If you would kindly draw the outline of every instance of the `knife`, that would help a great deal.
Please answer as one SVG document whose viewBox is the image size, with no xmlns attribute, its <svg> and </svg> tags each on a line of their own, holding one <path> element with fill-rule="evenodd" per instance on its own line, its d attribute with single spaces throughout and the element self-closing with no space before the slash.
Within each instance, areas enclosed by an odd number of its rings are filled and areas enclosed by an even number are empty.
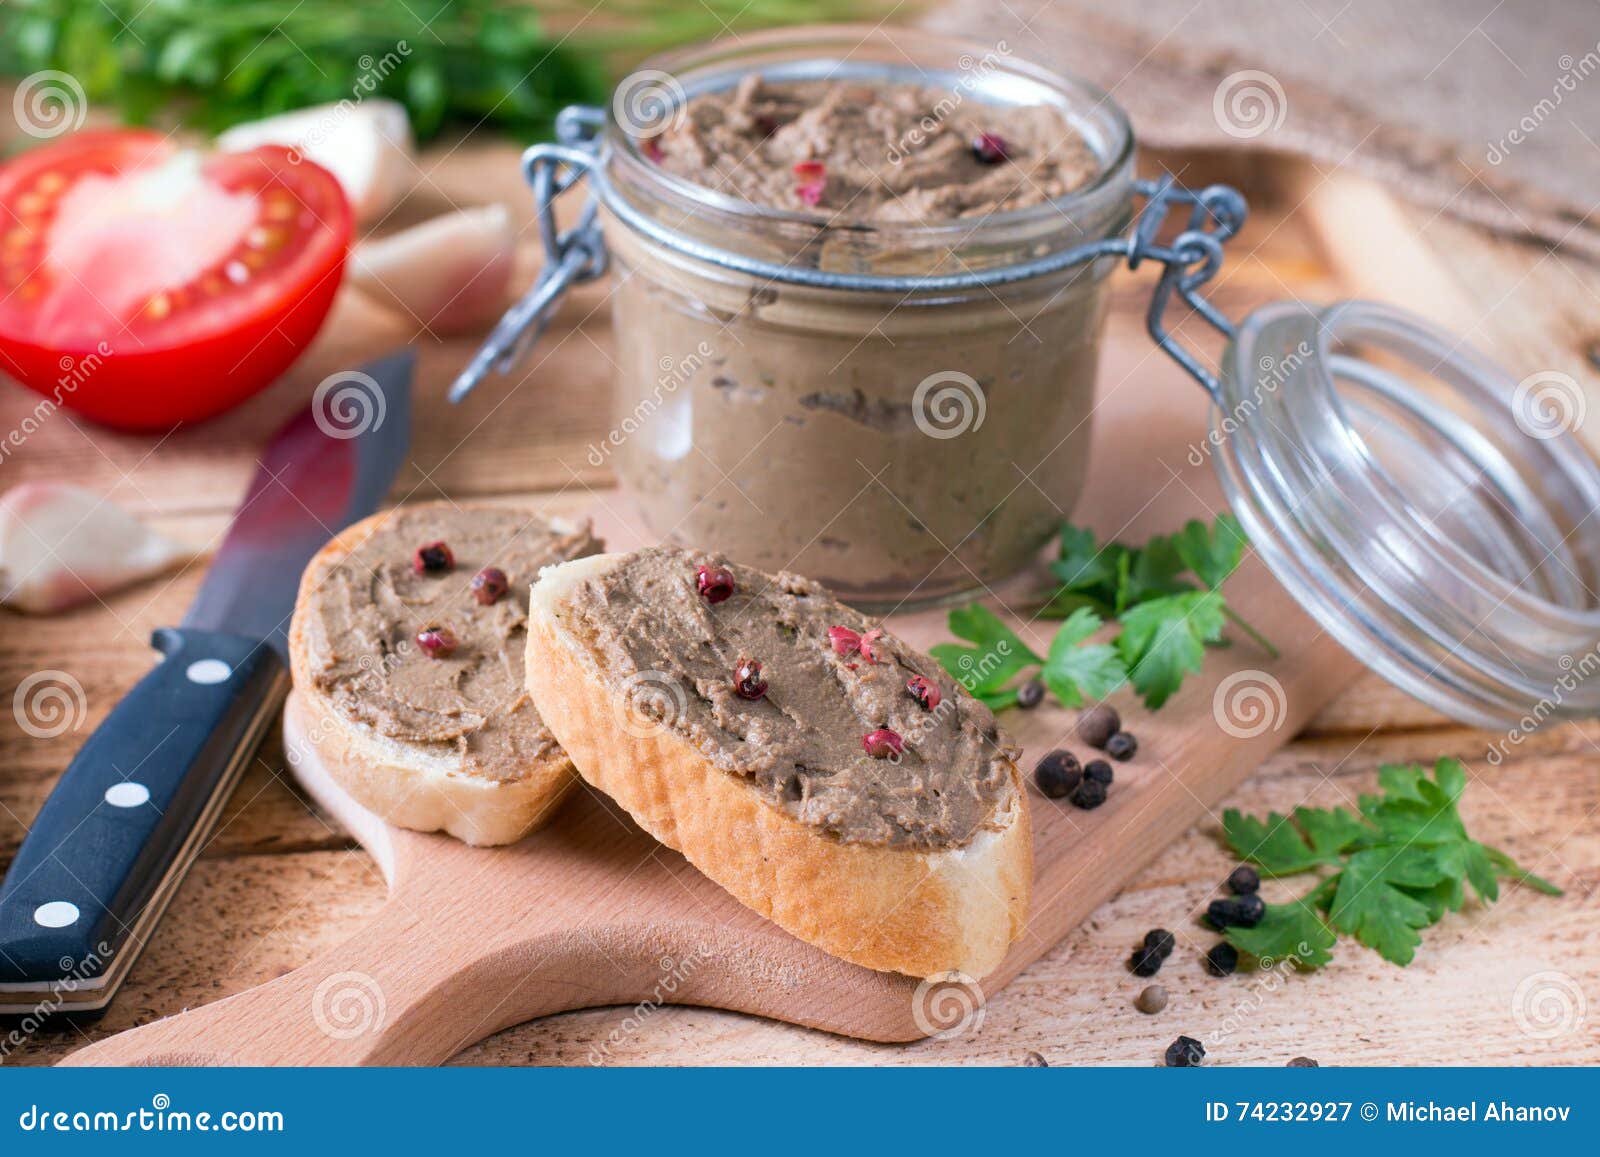
<svg viewBox="0 0 1600 1157">
<path fill-rule="evenodd" d="M 310 405 L 274 435 L 194 602 L 179 626 L 156 629 L 151 642 L 162 657 L 85 742 L 44 803 L 0 886 L 0 1015 L 44 1018 L 57 1012 L 93 1016 L 104 1010 L 134 963 L 200 849 L 288 690 L 287 630 L 301 573 L 313 554 L 341 529 L 376 510 L 407 454 L 410 434 L 410 390 L 415 354 L 408 349 L 325 381 Z"/>
</svg>

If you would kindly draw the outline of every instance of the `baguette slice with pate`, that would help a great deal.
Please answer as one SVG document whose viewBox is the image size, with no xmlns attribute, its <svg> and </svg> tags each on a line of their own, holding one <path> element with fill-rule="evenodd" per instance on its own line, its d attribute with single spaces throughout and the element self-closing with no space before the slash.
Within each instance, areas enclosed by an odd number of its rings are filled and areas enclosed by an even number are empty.
<svg viewBox="0 0 1600 1157">
<path fill-rule="evenodd" d="M 624 806 L 644 828 L 742 901 L 799 938 L 856 964 L 923 977 L 955 971 L 978 979 L 995 969 L 1025 924 L 1032 874 L 1030 829 L 1025 795 L 1011 748 L 991 713 L 930 659 L 887 634 L 807 580 L 788 574 L 773 576 L 687 549 L 654 548 L 582 559 L 542 571 L 530 601 L 527 676 L 538 709 L 584 778 Z"/>
<path fill-rule="evenodd" d="M 335 537 L 315 556 L 303 575 L 290 631 L 291 668 L 308 738 L 333 778 L 364 807 L 398 826 L 421 831 L 444 831 L 472 845 L 513 843 L 548 817 L 576 782 L 571 763 L 541 719 L 525 687 L 524 670 L 527 591 L 539 568 L 600 549 L 587 524 L 571 525 L 506 507 L 437 503 L 405 507 L 371 516 Z M 428 640 L 426 648 L 418 636 L 431 627 L 441 630 Z"/>
</svg>

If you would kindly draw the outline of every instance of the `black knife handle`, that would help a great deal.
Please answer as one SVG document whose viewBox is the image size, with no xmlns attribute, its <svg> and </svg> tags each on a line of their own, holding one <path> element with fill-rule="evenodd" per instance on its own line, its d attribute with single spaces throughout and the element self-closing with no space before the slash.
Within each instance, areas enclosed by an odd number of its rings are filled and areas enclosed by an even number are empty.
<svg viewBox="0 0 1600 1157">
<path fill-rule="evenodd" d="M 253 638 L 191 629 L 166 627 L 155 632 L 151 642 L 164 656 L 85 742 L 40 810 L 0 887 L 0 981 L 40 982 L 76 972 L 78 979 L 98 975 L 115 955 L 170 875 L 185 868 L 198 846 L 191 837 L 217 801 L 219 791 L 232 786 L 288 686 L 284 662 L 272 647 Z M 143 945 L 134 942 L 125 947 L 136 954 Z"/>
</svg>

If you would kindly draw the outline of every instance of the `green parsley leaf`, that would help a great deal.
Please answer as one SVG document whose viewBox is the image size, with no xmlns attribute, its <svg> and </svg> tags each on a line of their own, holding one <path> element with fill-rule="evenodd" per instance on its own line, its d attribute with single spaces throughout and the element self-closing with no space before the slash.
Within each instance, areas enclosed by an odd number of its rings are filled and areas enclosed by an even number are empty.
<svg viewBox="0 0 1600 1157">
<path fill-rule="evenodd" d="M 1173 547 L 1182 564 L 1209 589 L 1216 590 L 1237 567 L 1242 557 L 1247 540 L 1237 519 L 1230 514 L 1220 514 L 1210 529 L 1200 520 L 1190 520 L 1172 540 Z"/>
<path fill-rule="evenodd" d="M 1172 539 L 1159 536 L 1152 538 L 1143 549 L 1126 551 L 1119 561 L 1118 584 L 1115 603 L 1119 617 L 1134 607 L 1158 598 L 1193 589 L 1193 585 L 1179 578 L 1186 568 Z"/>
<path fill-rule="evenodd" d="M 1134 686 L 1149 707 L 1158 708 L 1178 690 L 1186 674 L 1199 671 L 1203 661 L 1205 644 L 1219 639 L 1225 624 L 1222 598 L 1214 591 L 1174 594 L 1140 604 L 1122 615 L 1123 630 L 1115 642 Z"/>
<path fill-rule="evenodd" d="M 1226 645 L 1221 632 L 1229 619 L 1274 658 L 1274 647 L 1227 605 L 1216 589 L 1237 566 L 1247 543 L 1238 521 L 1224 514 L 1212 525 L 1193 519 L 1174 536 L 1154 536 L 1137 548 L 1114 542 L 1100 543 L 1092 530 L 1067 523 L 1060 527 L 1058 555 L 1049 568 L 1059 585 L 1034 608 L 1037 617 L 1064 620 L 1051 645 L 1040 676 L 1058 702 L 1077 707 L 1088 698 L 1098 698 L 1130 679 L 1148 707 L 1158 708 L 1176 691 L 1187 674 L 1200 670 L 1206 647 Z M 1005 684 L 1030 664 L 1014 663 L 994 667 L 1003 677 L 979 679 L 971 690 L 993 706 L 1010 706 L 1016 697 L 1002 692 Z M 1123 630 L 1113 644 L 1088 644 L 1080 615 L 1091 614 L 1097 627 L 1109 618 L 1119 619 Z M 960 679 L 978 662 L 972 649 L 944 643 L 940 661 Z M 959 637 L 972 640 L 971 607 L 950 612 L 950 629 Z M 1070 654 L 1075 645 L 1088 652 L 1081 656 Z M 950 666 L 965 658 L 966 668 Z"/>
<path fill-rule="evenodd" d="M 1120 569 L 1128 549 L 1115 543 L 1100 547 L 1091 530 L 1063 523 L 1059 535 L 1059 558 L 1049 568 L 1062 585 L 1050 601 L 1076 599 L 1079 605 L 1090 605 L 1105 614 L 1112 613 L 1116 608 Z"/>
<path fill-rule="evenodd" d="M 930 654 L 969 691 L 983 699 L 993 695 L 1024 670 L 1044 662 L 998 616 L 978 602 L 950 610 L 948 621 L 951 632 L 975 645 L 970 646 L 954 643 L 937 644 L 930 649 Z"/>
<path fill-rule="evenodd" d="M 1484 905 L 1499 898 L 1499 878 L 1515 879 L 1544 894 L 1561 895 L 1560 888 L 1521 868 L 1506 854 L 1468 837 L 1458 807 L 1469 777 L 1460 761 L 1442 757 L 1430 773 L 1415 765 L 1384 765 L 1379 772 L 1379 793 L 1361 796 L 1359 816 L 1346 809 L 1297 808 L 1291 818 L 1272 812 L 1263 820 L 1231 809 L 1223 814 L 1223 836 L 1236 855 L 1258 865 L 1266 876 L 1283 876 L 1330 867 L 1339 867 L 1298 900 L 1268 905 L 1265 918 L 1253 929 L 1228 928 L 1223 934 L 1236 948 L 1259 958 L 1296 956 L 1306 968 L 1326 963 L 1330 944 L 1318 932 L 1330 929 L 1350 935 L 1396 964 L 1409 964 L 1421 942 L 1420 932 L 1466 904 L 1468 886 Z M 1309 950 L 1296 953 L 1288 941 L 1298 934 Z M 1315 914 L 1326 911 L 1325 925 Z"/>
<path fill-rule="evenodd" d="M 1342 855 L 1370 834 L 1371 829 L 1346 809 L 1319 809 L 1302 807 L 1295 810 L 1292 824 L 1289 818 L 1273 812 L 1263 821 L 1230 808 L 1224 812 L 1223 825 L 1224 835 L 1231 849 L 1243 860 L 1254 863 L 1266 874 L 1273 877 L 1297 874 L 1321 865 L 1339 864 Z"/>
<path fill-rule="evenodd" d="M 1263 920 L 1252 928 L 1230 927 L 1224 931 L 1224 938 L 1237 949 L 1255 959 L 1258 966 L 1269 967 L 1273 964 L 1288 961 L 1301 968 L 1310 969 L 1320 967 L 1331 961 L 1331 950 L 1336 941 L 1336 934 L 1323 920 L 1314 904 L 1302 899 L 1267 906 Z"/>
<path fill-rule="evenodd" d="M 1040 677 L 1048 689 L 1065 706 L 1080 706 L 1086 698 L 1096 700 L 1104 698 L 1126 681 L 1126 670 L 1115 648 L 1108 644 L 1081 645 L 1103 625 L 1102 619 L 1089 608 L 1080 608 L 1062 623 L 1052 640 Z"/>
<path fill-rule="evenodd" d="M 1397 848 L 1386 846 L 1355 852 L 1344 867 L 1329 915 L 1330 922 L 1340 931 L 1352 935 L 1390 961 L 1402 965 L 1409 964 L 1421 940 L 1418 930 L 1437 922 L 1433 907 L 1413 895 L 1413 889 L 1426 893 L 1452 878 L 1433 849 L 1417 846 Z"/>
</svg>

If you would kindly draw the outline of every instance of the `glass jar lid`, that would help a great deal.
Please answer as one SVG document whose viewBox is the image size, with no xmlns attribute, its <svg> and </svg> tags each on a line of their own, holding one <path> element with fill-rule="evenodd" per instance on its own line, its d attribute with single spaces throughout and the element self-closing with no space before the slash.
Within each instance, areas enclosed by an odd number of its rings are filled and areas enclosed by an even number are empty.
<svg viewBox="0 0 1600 1157">
<path fill-rule="evenodd" d="M 1600 639 L 1600 468 L 1567 426 L 1581 414 L 1582 397 L 1575 382 L 1559 374 L 1538 374 L 1519 382 L 1448 334 L 1401 310 L 1349 300 L 1321 310 L 1285 301 L 1256 310 L 1237 327 L 1224 351 L 1213 413 L 1214 457 L 1225 495 L 1266 564 L 1302 607 L 1361 661 L 1419 699 L 1463 721 L 1491 727 L 1532 727 L 1546 719 L 1600 715 Z"/>
</svg>

